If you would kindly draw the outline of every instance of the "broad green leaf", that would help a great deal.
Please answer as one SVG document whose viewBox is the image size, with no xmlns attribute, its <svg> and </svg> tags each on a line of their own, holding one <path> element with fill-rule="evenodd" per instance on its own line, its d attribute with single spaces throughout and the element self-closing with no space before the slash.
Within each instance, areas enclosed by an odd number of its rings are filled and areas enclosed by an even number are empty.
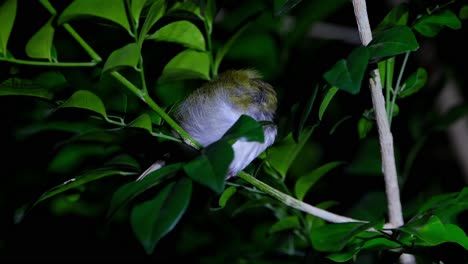
<svg viewBox="0 0 468 264">
<path fill-rule="evenodd" d="M 363 250 L 369 249 L 376 250 L 384 250 L 401 248 L 401 245 L 398 243 L 382 237 L 377 237 L 378 235 L 377 233 L 374 238 L 367 240 L 356 241 L 356 243 L 349 247 L 347 251 L 336 253 L 330 254 L 326 257 L 336 262 L 345 262 L 351 259 Z"/>
<path fill-rule="evenodd" d="M 117 70 L 123 67 L 131 67 L 136 68 L 140 59 L 140 49 L 136 43 L 130 43 L 112 52 L 107 60 L 104 65 L 102 72 L 104 73 L 111 70 Z"/>
<path fill-rule="evenodd" d="M 5 0 L 0 7 L 0 17 L 2 21 L 2 24 L 0 28 L 0 56 L 7 57 L 8 52 L 7 51 L 7 46 L 10 34 L 13 27 L 16 15 L 17 5 L 17 0 Z"/>
<path fill-rule="evenodd" d="M 41 202 L 51 197 L 55 196 L 64 192 L 71 189 L 76 188 L 90 182 L 98 180 L 106 177 L 120 175 L 126 176 L 129 175 L 133 175 L 137 172 L 128 172 L 115 169 L 111 167 L 108 168 L 104 167 L 86 172 L 75 178 L 70 179 L 59 185 L 49 190 L 44 193 L 35 201 L 34 206 Z"/>
<path fill-rule="evenodd" d="M 300 223 L 299 219 L 297 215 L 293 215 L 295 216 L 289 216 L 282 218 L 272 225 L 269 231 L 271 233 L 273 233 L 290 229 L 292 229 L 300 227 Z"/>
<path fill-rule="evenodd" d="M 362 80 L 366 71 L 370 55 L 368 50 L 364 47 L 359 47 L 354 50 L 348 57 L 347 59 L 343 59 L 339 61 L 328 71 L 323 76 L 329 84 L 352 94 L 356 94 L 360 91 Z"/>
<path fill-rule="evenodd" d="M 140 171 L 140 166 L 136 159 L 131 156 L 127 154 L 120 154 L 113 158 L 107 162 L 104 163 L 104 166 L 110 166 L 131 171 Z"/>
<path fill-rule="evenodd" d="M 239 119 L 233 124 L 223 136 L 221 140 L 224 140 L 230 144 L 234 144 L 237 140 L 241 138 L 247 141 L 254 141 L 262 143 L 264 142 L 264 133 L 262 124 L 257 121 L 251 117 L 246 115 L 241 115 Z"/>
<path fill-rule="evenodd" d="M 361 116 L 358 122 L 357 127 L 359 138 L 360 139 L 364 139 L 372 129 L 374 123 L 367 118 Z"/>
<path fill-rule="evenodd" d="M 156 32 L 146 38 L 155 41 L 161 41 L 172 42 L 180 44 L 186 47 L 202 51 L 206 50 L 205 44 L 205 40 L 203 35 L 199 29 L 192 23 L 185 20 L 170 23 L 160 28 Z"/>
<path fill-rule="evenodd" d="M 178 54 L 167 63 L 163 70 L 160 80 L 169 80 L 192 79 L 197 79 L 210 80 L 210 63 L 209 54 L 205 52 L 200 52 L 188 49 L 183 51 Z"/>
<path fill-rule="evenodd" d="M 72 20 L 83 18 L 89 16 L 97 17 L 103 19 L 114 22 L 119 25 L 125 29 L 129 32 L 131 32 L 130 26 L 127 17 L 125 5 L 123 0 L 108 0 L 104 1 L 86 0 L 75 0 L 69 5 L 68 5 L 58 18 L 57 23 L 60 25 L 68 22 Z"/>
<path fill-rule="evenodd" d="M 284 179 L 292 163 L 295 159 L 302 148 L 311 136 L 313 131 L 315 127 L 311 127 L 304 130 L 304 132 L 300 135 L 299 140 L 297 143 L 293 140 L 292 134 L 290 134 L 276 144 L 271 147 L 267 149 L 267 161 Z"/>
<path fill-rule="evenodd" d="M 274 15 L 276 16 L 280 16 L 287 13 L 288 12 L 292 9 L 303 0 L 286 0 L 281 7 L 277 10 L 276 10 Z"/>
<path fill-rule="evenodd" d="M 224 208 L 226 205 L 228 200 L 236 193 L 237 189 L 237 188 L 233 186 L 229 186 L 231 187 L 226 188 L 219 198 L 218 203 L 220 207 L 220 208 Z"/>
<path fill-rule="evenodd" d="M 397 95 L 401 98 L 403 98 L 411 95 L 419 91 L 426 83 L 428 79 L 428 75 L 426 70 L 424 68 L 420 67 L 419 67 L 416 72 L 412 73 L 408 78 L 402 85 L 401 92 Z"/>
<path fill-rule="evenodd" d="M 182 167 L 182 163 L 169 164 L 171 165 L 164 166 L 158 170 L 153 171 L 147 175 L 142 179 L 138 181 L 133 181 L 122 186 L 117 189 L 113 194 L 107 214 L 107 217 L 111 217 L 116 211 L 124 206 L 133 199 L 147 190 L 156 186 L 169 177 L 174 176 Z"/>
<path fill-rule="evenodd" d="M 464 7 L 463 5 L 459 12 L 459 18 L 464 20 L 467 19 L 468 19 L 468 5 L 464 5 Z"/>
<path fill-rule="evenodd" d="M 392 9 L 377 26 L 373 31 L 374 34 L 380 31 L 388 29 L 394 27 L 402 26 L 406 26 L 408 21 L 408 7 L 407 3 L 401 3 Z"/>
<path fill-rule="evenodd" d="M 379 58 L 397 55 L 410 51 L 414 51 L 418 49 L 419 45 L 412 31 L 409 27 L 405 26 L 398 26 L 400 27 L 395 27 L 379 32 L 369 44 L 368 49 L 370 54 L 370 58 Z"/>
<path fill-rule="evenodd" d="M 211 189 L 217 193 L 221 193 L 224 189 L 229 166 L 234 157 L 234 153 L 231 145 L 226 142 L 221 140 L 214 143 L 203 149 L 198 157 L 184 165 L 184 170 L 189 177 L 195 181 Z"/>
<path fill-rule="evenodd" d="M 135 206 L 131 212 L 130 220 L 134 233 L 147 252 L 147 254 L 151 254 L 159 240 L 172 230 L 177 224 L 188 207 L 191 198 L 192 186 L 191 179 L 183 178 L 175 182 L 169 184 L 164 188 L 152 199 L 144 202 Z"/>
<path fill-rule="evenodd" d="M 96 113 L 103 117 L 103 118 L 107 120 L 107 116 L 106 111 L 104 104 L 99 97 L 90 91 L 86 90 L 78 90 L 67 100 L 61 105 L 60 104 L 59 108 L 70 108 L 68 107 L 85 109 Z"/>
<path fill-rule="evenodd" d="M 218 73 L 219 67 L 224 57 L 240 35 L 259 17 L 261 13 L 257 12 L 250 16 L 239 25 L 235 31 L 235 32 L 226 42 L 217 52 L 214 59 L 213 70 L 216 76 Z"/>
<path fill-rule="evenodd" d="M 326 164 L 325 164 L 302 176 L 298 179 L 295 185 L 294 191 L 296 196 L 299 200 L 303 200 L 305 196 L 309 190 L 321 177 L 325 175 L 330 171 L 340 165 L 344 163 L 342 162 L 331 162 Z"/>
<path fill-rule="evenodd" d="M 168 14 L 172 14 L 178 12 L 184 12 L 189 13 L 196 16 L 198 18 L 202 21 L 206 19 L 202 16 L 200 8 L 195 2 L 191 1 L 186 1 L 180 2 L 182 1 L 177 1 L 169 8 L 168 13 Z"/>
<path fill-rule="evenodd" d="M 35 82 L 30 80 L 17 78 L 10 78 L 0 83 L 0 96 L 28 96 L 35 97 L 43 99 L 50 100 L 53 98 L 53 93 L 48 89 L 43 88 Z"/>
<path fill-rule="evenodd" d="M 453 12 L 448 9 L 444 9 L 444 10 L 430 14 L 426 15 L 420 19 L 416 21 L 413 27 L 417 31 L 422 35 L 428 37 L 433 37 L 437 35 L 441 31 L 443 27 L 448 27 L 455 30 L 461 28 L 461 22 L 457 16 Z"/>
<path fill-rule="evenodd" d="M 373 225 L 366 223 L 350 222 L 348 223 L 343 223 L 329 224 L 315 228 L 311 230 L 311 241 L 314 248 L 319 251 L 332 252 L 337 252 L 342 250 L 350 240 L 357 235 L 364 232 Z"/>
<path fill-rule="evenodd" d="M 26 53 L 29 57 L 39 59 L 46 59 L 52 62 L 53 58 L 52 54 L 53 44 L 53 40 L 55 29 L 52 25 L 54 18 L 52 18 L 34 34 L 26 44 Z"/>
<path fill-rule="evenodd" d="M 139 35 L 140 40 L 140 44 L 146 37 L 148 33 L 155 23 L 162 17 L 163 17 L 166 9 L 166 1 L 164 0 L 155 0 L 152 4 L 149 10 Z"/>
<path fill-rule="evenodd" d="M 210 188 L 217 193 L 221 193 L 224 189 L 226 177 L 228 173 L 228 168 L 234 157 L 234 153 L 231 146 L 239 139 L 242 139 L 246 141 L 252 141 L 263 142 L 264 136 L 263 126 L 252 118 L 246 115 L 241 115 L 241 116 L 222 137 L 221 139 L 202 150 L 199 156 L 184 166 L 185 173 L 195 181 Z"/>
<path fill-rule="evenodd" d="M 36 76 L 33 80 L 34 83 L 42 87 L 49 89 L 58 89 L 66 87 L 68 85 L 67 80 L 63 74 L 59 71 L 52 70 L 50 71 L 43 72 Z"/>
<path fill-rule="evenodd" d="M 363 244 L 362 249 L 391 249 L 400 248 L 401 246 L 401 244 L 383 237 L 376 237 L 369 240 L 368 240 Z"/>
<path fill-rule="evenodd" d="M 331 260 L 339 263 L 346 262 L 352 259 L 356 254 L 360 252 L 361 248 L 359 247 L 354 247 L 350 249 L 350 250 L 342 252 L 328 254 L 326 257 L 327 258 Z"/>
<path fill-rule="evenodd" d="M 129 122 L 128 127 L 135 127 L 140 128 L 146 130 L 151 133 L 152 131 L 152 123 L 150 115 L 146 113 L 143 113 L 143 114 L 139 116 L 130 123 Z"/>
<path fill-rule="evenodd" d="M 138 28 L 139 20 L 141 12 L 145 6 L 147 0 L 130 0 L 130 12 L 133 19 L 133 22 L 136 28 Z"/>
<path fill-rule="evenodd" d="M 333 86 L 329 88 L 320 105 L 319 112 L 319 120 L 322 120 L 323 115 L 329 104 L 337 92 L 338 90 L 338 88 Z"/>
<path fill-rule="evenodd" d="M 433 246 L 441 244 L 447 242 L 452 242 L 457 243 L 463 247 L 468 250 L 468 238 L 464 232 L 461 228 L 453 224 L 446 224 L 442 223 L 440 219 L 436 216 L 433 215 L 428 218 L 423 218 L 423 220 L 415 223 L 410 223 L 400 228 L 400 230 L 411 235 L 416 237 L 417 239 L 413 241 L 416 245 L 429 246 Z"/>
<path fill-rule="evenodd" d="M 459 192 L 438 195 L 433 197 L 423 204 L 419 210 L 420 214 L 431 212 L 432 214 L 436 215 L 443 220 L 451 218 L 468 209 L 468 187 L 465 187 Z"/>
</svg>

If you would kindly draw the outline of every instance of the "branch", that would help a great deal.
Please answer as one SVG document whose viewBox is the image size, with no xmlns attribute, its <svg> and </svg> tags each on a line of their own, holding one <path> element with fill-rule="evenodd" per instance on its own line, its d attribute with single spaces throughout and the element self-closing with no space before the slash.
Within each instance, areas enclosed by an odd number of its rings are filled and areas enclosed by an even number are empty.
<svg viewBox="0 0 468 264">
<path fill-rule="evenodd" d="M 370 87 L 373 105 L 376 116 L 377 125 L 381 150 L 382 162 L 382 168 L 384 176 L 387 200 L 387 204 L 390 224 L 394 227 L 398 227 L 404 224 L 402 213 L 399 189 L 394 154 L 393 138 L 386 113 L 384 97 L 382 91 L 380 76 L 378 69 L 373 69 L 370 81 Z M 353 5 L 361 41 L 363 45 L 368 45 L 372 39 L 372 34 L 369 22 L 365 0 L 352 0 Z M 402 254 L 400 258 L 400 262 L 405 264 L 416 263 L 414 256 L 406 254 Z"/>
<path fill-rule="evenodd" d="M 404 224 L 401 209 L 400 197 L 394 155 L 393 139 L 386 114 L 384 97 L 382 91 L 380 76 L 378 69 L 374 69 L 372 72 L 372 77 L 370 80 L 370 86 L 374 110 L 375 110 L 382 158 L 382 167 L 385 180 L 388 205 L 389 221 L 395 228 Z M 366 8 L 366 4 L 364 0 L 352 0 L 362 44 L 367 45 L 372 39 L 372 35 L 370 27 Z"/>
<path fill-rule="evenodd" d="M 280 201 L 286 205 L 317 217 L 332 223 L 357 222 L 367 223 L 367 221 L 358 220 L 335 214 L 319 208 L 308 204 L 294 198 L 286 194 L 281 192 L 274 188 L 260 181 L 251 175 L 243 171 L 240 171 L 237 176 L 253 185 L 259 189 L 275 198 Z"/>
</svg>

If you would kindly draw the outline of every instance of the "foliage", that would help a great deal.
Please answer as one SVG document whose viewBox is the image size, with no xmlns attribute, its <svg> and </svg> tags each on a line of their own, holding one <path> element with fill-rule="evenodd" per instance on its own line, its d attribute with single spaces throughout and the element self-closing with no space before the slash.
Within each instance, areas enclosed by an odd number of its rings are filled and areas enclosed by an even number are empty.
<svg viewBox="0 0 468 264">
<path fill-rule="evenodd" d="M 462 172 L 454 168 L 455 158 L 443 158 L 449 152 L 442 134 L 450 124 L 466 115 L 466 106 L 458 106 L 444 116 L 435 115 L 432 104 L 439 88 L 428 85 L 434 72 L 411 59 L 420 53 L 424 43 L 435 39 L 442 54 L 453 52 L 456 57 L 444 62 L 451 73 L 465 83 L 467 77 L 457 63 L 467 52 L 451 45 L 465 31 L 466 8 L 457 1 L 438 5 L 413 1 L 389 9 L 368 1 L 371 19 L 380 21 L 375 28 L 373 40 L 366 46 L 331 40 L 310 40 L 306 30 L 315 22 L 335 19 L 355 27 L 351 3 L 337 0 L 328 2 L 291 0 L 255 1 L 74 0 L 70 1 L 41 0 L 33 2 L 6 0 L 0 3 L 0 68 L 0 103 L 6 123 L 1 140 L 6 154 L 0 201 L 11 220 L 2 226 L 7 232 L 0 239 L 1 258 L 20 259 L 30 257 L 101 257 L 165 261 L 193 257 L 204 263 L 235 262 L 276 263 L 320 262 L 393 263 L 401 253 L 413 253 L 422 263 L 449 262 L 458 258 L 468 261 L 467 213 L 468 205 L 468 188 L 463 188 Z M 239 139 L 262 142 L 264 124 L 243 115 L 220 140 L 203 149 L 171 118 L 171 108 L 189 93 L 225 69 L 257 68 L 277 90 L 280 103 L 277 118 L 279 133 L 274 145 L 244 170 L 292 198 L 368 222 L 330 223 L 292 208 L 239 178 L 224 179 L 233 156 L 232 144 Z M 381 175 L 375 118 L 366 88 L 373 67 L 380 71 L 388 117 L 394 133 L 406 225 L 389 229 L 385 226 L 386 214 Z M 139 180 L 138 176 L 156 161 L 164 158 L 170 153 L 169 164 Z M 289 18 L 295 21 L 293 29 L 284 29 Z M 46 245 L 42 242 L 45 236 L 54 241 Z"/>
</svg>

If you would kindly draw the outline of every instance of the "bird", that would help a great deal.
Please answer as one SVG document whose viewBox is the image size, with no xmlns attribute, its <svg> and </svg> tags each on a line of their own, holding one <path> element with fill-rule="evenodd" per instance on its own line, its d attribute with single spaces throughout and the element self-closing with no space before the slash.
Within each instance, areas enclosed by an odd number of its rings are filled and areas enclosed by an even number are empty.
<svg viewBox="0 0 468 264">
<path fill-rule="evenodd" d="M 262 75 L 254 69 L 231 69 L 221 73 L 192 92 L 188 96 L 175 106 L 172 114 L 176 122 L 194 139 L 204 147 L 206 147 L 220 139 L 242 115 L 247 115 L 257 121 L 268 121 L 267 125 L 263 126 L 264 134 L 264 142 L 247 141 L 241 138 L 232 145 L 234 157 L 229 166 L 226 179 L 235 176 L 246 167 L 265 150 L 274 143 L 277 133 L 277 127 L 274 121 L 278 103 L 276 91 L 270 84 L 262 79 Z M 165 161 L 158 161 L 151 166 L 138 178 L 142 178 L 147 174 L 165 165 Z"/>
</svg>

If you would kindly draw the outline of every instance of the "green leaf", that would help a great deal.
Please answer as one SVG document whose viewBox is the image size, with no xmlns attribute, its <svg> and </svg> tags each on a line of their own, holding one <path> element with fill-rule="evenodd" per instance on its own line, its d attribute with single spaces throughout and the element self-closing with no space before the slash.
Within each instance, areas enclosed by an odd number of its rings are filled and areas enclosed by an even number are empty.
<svg viewBox="0 0 468 264">
<path fill-rule="evenodd" d="M 428 37 L 433 37 L 437 35 L 441 31 L 443 27 L 448 27 L 455 30 L 461 28 L 461 22 L 457 16 L 449 9 L 444 9 L 444 10 L 427 15 L 416 21 L 413 28 L 417 31 L 422 35 Z"/>
<path fill-rule="evenodd" d="M 161 41 L 172 42 L 180 44 L 186 47 L 202 51 L 206 50 L 205 44 L 205 40 L 203 35 L 199 29 L 192 23 L 185 20 L 170 23 L 160 28 L 156 32 L 146 38 L 155 41 Z"/>
<path fill-rule="evenodd" d="M 133 199 L 147 190 L 156 186 L 160 183 L 167 178 L 175 175 L 182 167 L 182 163 L 169 164 L 171 165 L 164 166 L 158 170 L 153 171 L 147 175 L 141 180 L 137 181 L 133 181 L 122 186 L 117 189 L 112 196 L 109 208 L 107 213 L 107 217 L 110 217 L 115 214 L 116 211 L 124 206 Z"/>
<path fill-rule="evenodd" d="M 358 47 L 348 56 L 347 60 L 343 59 L 339 61 L 328 71 L 324 75 L 325 80 L 331 85 L 343 90 L 352 94 L 357 94 L 360 90 L 363 77 L 367 68 L 369 57 L 369 51 L 364 47 Z"/>
<path fill-rule="evenodd" d="M 0 96 L 29 96 L 49 100 L 53 99 L 53 93 L 48 89 L 43 88 L 35 82 L 30 80 L 17 78 L 16 77 L 5 80 L 0 84 Z"/>
<path fill-rule="evenodd" d="M 372 129 L 374 123 L 370 120 L 369 119 L 364 117 L 360 117 L 357 127 L 358 129 L 358 134 L 360 139 L 364 139 Z"/>
<path fill-rule="evenodd" d="M 60 104 L 59 108 L 79 108 L 88 110 L 94 112 L 98 114 L 107 120 L 108 118 L 106 112 L 105 107 L 103 103 L 99 97 L 93 93 L 87 90 L 78 90 L 67 100 L 61 105 Z"/>
<path fill-rule="evenodd" d="M 328 106 L 332 99 L 334 97 L 338 90 L 338 88 L 333 86 L 329 88 L 320 105 L 319 112 L 319 120 L 322 120 L 323 115 Z"/>
<path fill-rule="evenodd" d="M 217 141 L 202 150 L 199 156 L 185 165 L 184 170 L 189 177 L 195 181 L 211 189 L 217 193 L 221 193 L 224 189 L 229 166 L 234 157 L 234 153 L 230 144 L 224 141 Z"/>
<path fill-rule="evenodd" d="M 177 12 L 184 12 L 189 13 L 196 16 L 199 19 L 203 21 L 205 20 L 204 16 L 202 16 L 200 8 L 195 2 L 191 1 L 185 1 L 183 2 L 177 1 L 169 8 L 168 13 L 172 15 L 173 14 Z"/>
<path fill-rule="evenodd" d="M 54 38 L 55 29 L 52 25 L 54 18 L 52 18 L 34 34 L 26 44 L 26 53 L 29 57 L 39 59 L 46 59 L 52 62 L 53 36 Z"/>
<path fill-rule="evenodd" d="M 141 12 L 145 6 L 147 1 L 148 0 L 131 0 L 130 3 L 130 13 L 133 19 L 133 22 L 136 27 L 137 28 L 138 28 L 139 20 Z"/>
<path fill-rule="evenodd" d="M 51 197 L 55 196 L 64 192 L 71 189 L 76 188 L 85 184 L 91 182 L 110 176 L 123 175 L 123 176 L 137 174 L 134 172 L 128 172 L 114 169 L 113 167 L 105 168 L 104 167 L 98 169 L 89 171 L 82 174 L 75 178 L 70 179 L 59 185 L 45 192 L 35 201 L 34 206 L 41 202 Z"/>
<path fill-rule="evenodd" d="M 402 26 L 406 26 L 408 21 L 408 4 L 406 3 L 401 3 L 392 9 L 377 26 L 373 31 L 374 34 L 380 31 L 381 31 L 394 27 Z"/>
<path fill-rule="evenodd" d="M 143 113 L 135 119 L 130 123 L 129 122 L 128 127 L 133 127 L 140 128 L 146 130 L 150 133 L 152 133 L 152 123 L 150 115 L 146 113 Z"/>
<path fill-rule="evenodd" d="M 294 215 L 295 216 L 289 216 L 282 218 L 272 225 L 269 231 L 271 233 L 273 233 L 290 229 L 292 229 L 300 227 L 300 222 L 298 216 Z"/>
<path fill-rule="evenodd" d="M 131 32 L 130 26 L 127 17 L 125 5 L 123 0 L 109 0 L 105 1 L 85 0 L 75 0 L 69 5 L 68 5 L 58 18 L 57 23 L 60 25 L 76 19 L 84 18 L 88 16 L 92 16 L 111 21 L 119 25 L 125 29 L 129 32 Z"/>
<path fill-rule="evenodd" d="M 286 0 L 283 4 L 279 9 L 275 11 L 274 15 L 276 16 L 280 16 L 287 13 L 288 12 L 292 9 L 303 0 Z"/>
<path fill-rule="evenodd" d="M 344 163 L 342 162 L 331 162 L 326 164 L 325 164 L 302 176 L 298 179 L 295 185 L 294 191 L 296 196 L 299 200 L 303 200 L 305 196 L 309 190 L 321 177 L 325 175 L 330 171 L 340 165 Z"/>
<path fill-rule="evenodd" d="M 164 80 L 162 81 L 170 80 L 193 79 L 197 79 L 210 80 L 210 63 L 209 54 L 206 52 L 200 52 L 188 49 L 183 51 L 178 54 L 168 62 L 164 68 L 161 76 L 159 80 Z"/>
<path fill-rule="evenodd" d="M 468 5 L 464 5 L 464 7 L 463 5 L 459 12 L 459 18 L 463 20 L 468 19 Z"/>
<path fill-rule="evenodd" d="M 237 189 L 237 188 L 233 186 L 229 186 L 231 187 L 226 188 L 219 198 L 218 203 L 220 207 L 220 208 L 224 208 L 226 205 L 228 200 L 236 193 Z"/>
<path fill-rule="evenodd" d="M 405 26 L 398 26 L 400 27 L 395 27 L 379 32 L 369 44 L 368 47 L 370 55 L 370 58 L 379 58 L 397 55 L 410 51 L 414 51 L 418 49 L 419 45 L 412 31 L 409 27 Z"/>
<path fill-rule="evenodd" d="M 152 199 L 135 206 L 132 211 L 130 219 L 133 231 L 136 236 L 145 249 L 147 254 L 151 254 L 159 240 L 172 230 L 177 224 L 186 210 L 190 201 L 192 189 L 192 182 L 186 178 L 182 178 L 176 182 L 169 184 L 163 189 Z"/>
<path fill-rule="evenodd" d="M 262 124 L 258 122 L 250 116 L 245 115 L 241 115 L 239 119 L 233 124 L 223 136 L 221 140 L 228 142 L 230 144 L 234 144 L 237 140 L 241 138 L 247 141 L 254 141 L 262 143 L 264 142 L 264 133 Z"/>
<path fill-rule="evenodd" d="M 299 141 L 296 143 L 293 138 L 292 134 L 288 134 L 285 138 L 276 144 L 271 147 L 267 149 L 267 156 L 266 160 L 283 178 L 285 177 L 293 161 L 294 161 L 298 154 L 310 137 L 315 127 L 304 129 L 304 132 L 300 134 Z"/>
<path fill-rule="evenodd" d="M 141 41 L 146 38 L 147 35 L 150 30 L 157 21 L 162 17 L 163 17 L 166 9 L 166 1 L 164 0 L 155 0 L 152 4 L 148 12 L 147 16 L 141 29 L 139 37 L 140 41 Z"/>
<path fill-rule="evenodd" d="M 337 252 L 342 250 L 350 240 L 357 235 L 364 232 L 373 225 L 369 223 L 348 222 L 350 223 L 343 223 L 329 224 L 315 228 L 311 230 L 311 241 L 314 248 L 319 251 L 332 252 Z"/>
<path fill-rule="evenodd" d="M 450 219 L 460 213 L 468 209 L 468 187 L 465 187 L 459 192 L 438 195 L 434 196 L 422 205 L 419 210 L 419 214 L 430 213 L 436 215 L 443 220 Z"/>
<path fill-rule="evenodd" d="M 0 56 L 7 57 L 8 52 L 7 51 L 7 46 L 10 34 L 12 30 L 14 23 L 16 15 L 17 7 L 17 0 L 5 0 L 0 7 L 0 17 L 2 21 L 2 25 L 0 28 Z"/>
<path fill-rule="evenodd" d="M 112 52 L 109 57 L 105 63 L 103 67 L 102 74 L 111 70 L 117 70 L 123 67 L 132 67 L 136 69 L 140 58 L 140 49 L 136 43 L 130 43 Z"/>
<path fill-rule="evenodd" d="M 414 222 L 410 223 L 398 229 L 411 235 L 411 237 L 415 237 L 418 238 L 414 241 L 415 245 L 428 246 L 433 246 L 441 244 L 447 242 L 452 242 L 457 243 L 463 247 L 468 250 L 468 238 L 464 232 L 461 228 L 455 225 L 451 224 L 443 224 L 440 219 L 436 216 L 433 215 L 427 218 L 423 218 L 419 221 Z"/>
<path fill-rule="evenodd" d="M 428 77 L 427 71 L 423 68 L 419 67 L 416 72 L 412 73 L 408 78 L 402 85 L 402 89 L 398 95 L 401 98 L 403 98 L 411 95 L 417 92 L 427 83 Z"/>
<path fill-rule="evenodd" d="M 234 32 L 235 32 L 217 52 L 214 59 L 213 69 L 213 73 L 214 72 L 216 76 L 218 73 L 219 67 L 224 57 L 240 35 L 260 16 L 261 12 L 256 12 L 243 21 L 236 29 Z"/>
</svg>

